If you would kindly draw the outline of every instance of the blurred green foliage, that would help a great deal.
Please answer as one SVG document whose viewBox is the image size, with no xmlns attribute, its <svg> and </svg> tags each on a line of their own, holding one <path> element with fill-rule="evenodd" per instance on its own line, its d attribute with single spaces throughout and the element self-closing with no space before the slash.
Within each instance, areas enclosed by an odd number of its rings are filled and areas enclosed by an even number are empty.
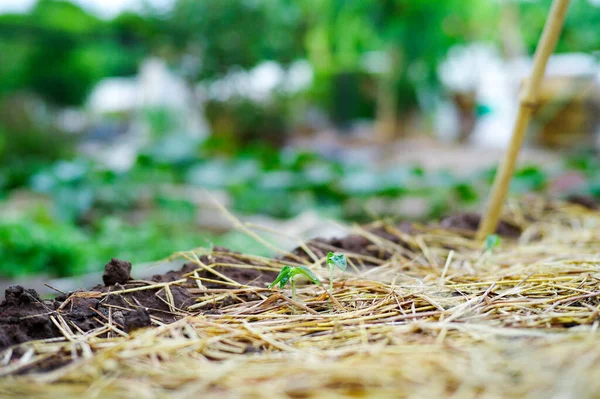
<svg viewBox="0 0 600 399">
<path fill-rule="evenodd" d="M 238 152 L 244 147 L 250 144 L 264 143 L 279 147 L 283 145 L 287 137 L 288 124 L 289 118 L 286 105 L 286 99 L 283 95 L 280 99 L 263 104 L 241 97 L 232 98 L 225 101 L 209 100 L 205 106 L 205 115 L 213 130 L 212 138 L 228 144 L 220 148 L 231 154 Z"/>
<path fill-rule="evenodd" d="M 437 83 L 436 66 L 452 45 L 469 41 L 490 39 L 497 18 L 493 12 L 498 7 L 492 2 L 484 2 L 477 0 L 422 1 L 406 0 L 321 0 L 303 3 L 308 27 L 305 43 L 308 56 L 320 79 L 334 84 L 338 74 L 355 74 L 369 69 L 365 64 L 365 54 L 379 54 L 375 60 L 377 73 L 389 74 L 388 81 L 394 87 L 398 98 L 397 105 L 403 112 L 416 106 L 416 87 Z M 336 92 L 330 89 L 319 93 Z"/>
<path fill-rule="evenodd" d="M 170 59 L 184 76 L 196 80 L 222 76 L 232 67 L 249 68 L 264 60 L 275 60 L 284 64 L 308 56 L 318 74 L 333 78 L 338 74 L 364 70 L 364 55 L 374 51 L 388 52 L 395 48 L 400 58 L 395 80 L 412 82 L 403 90 L 409 90 L 418 81 L 435 81 L 435 70 L 438 62 L 452 45 L 476 40 L 499 41 L 498 24 L 502 9 L 499 3 L 477 0 L 450 0 L 441 2 L 430 0 L 320 0 L 308 2 L 285 0 L 260 1 L 212 0 L 177 0 L 171 13 L 163 15 L 149 11 L 143 15 L 126 12 L 109 21 L 99 20 L 72 3 L 56 0 L 39 0 L 30 13 L 22 15 L 9 14 L 0 16 L 0 52 L 12 55 L 1 59 L 0 66 L 0 93 L 23 88 L 31 89 L 57 104 L 81 104 L 92 85 L 103 77 L 134 74 L 141 58 L 153 53 Z M 559 44 L 559 51 L 591 51 L 600 48 L 599 40 L 592 28 L 600 24 L 597 10 L 587 0 L 575 0 L 569 11 L 564 33 Z M 521 24 L 513 28 L 521 30 L 527 49 L 533 51 L 550 5 L 550 0 L 539 2 L 520 2 Z"/>
<path fill-rule="evenodd" d="M 277 60 L 283 64 L 287 64 L 303 55 L 302 39 L 303 27 L 302 15 L 297 1 L 289 0 L 261 1 L 215 0 L 177 0 L 169 16 L 163 22 L 162 30 L 172 55 L 183 64 L 190 55 L 199 57 L 200 65 L 186 71 L 191 78 L 196 79 L 214 78 L 226 74 L 232 66 L 244 68 L 250 68 L 265 60 Z"/>
<path fill-rule="evenodd" d="M 41 273 L 61 276 L 99 268 L 114 255 L 126 258 L 135 263 L 162 258 L 176 251 L 213 243 L 257 253 L 256 245 L 247 237 L 234 233 L 218 237 L 198 230 L 194 220 L 197 205 L 169 190 L 178 185 L 222 190 L 230 194 L 233 210 L 242 213 L 262 213 L 277 217 L 291 217 L 311 208 L 324 216 L 358 221 L 398 214 L 393 200 L 416 199 L 426 203 L 426 212 L 417 216 L 429 218 L 479 203 L 488 189 L 495 170 L 479 171 L 460 177 L 442 171 L 425 171 L 418 167 L 386 169 L 365 166 L 343 157 L 326 157 L 291 151 L 278 152 L 264 144 L 280 145 L 298 100 L 283 95 L 264 105 L 242 98 L 207 103 L 208 119 L 217 127 L 214 137 L 200 145 L 184 134 L 165 135 L 178 122 L 162 110 L 150 109 L 144 112 L 151 125 L 152 144 L 141 153 L 132 169 L 125 173 L 107 171 L 74 155 L 74 142 L 57 130 L 49 116 L 62 107 L 82 105 L 93 86 L 104 77 L 134 75 L 144 57 L 159 55 L 191 85 L 214 81 L 237 69 L 249 69 L 268 59 L 286 66 L 296 59 L 308 59 L 315 71 L 313 85 L 299 102 L 320 105 L 333 120 L 341 124 L 354 118 L 373 118 L 382 76 L 397 98 L 396 107 L 404 113 L 413 109 L 419 100 L 418 89 L 436 89 L 436 67 L 452 45 L 474 41 L 503 42 L 499 25 L 504 10 L 499 2 L 480 0 L 316 0 L 304 2 L 289 0 L 177 0 L 171 13 L 162 14 L 150 8 L 140 15 L 128 11 L 110 20 L 102 20 L 63 0 L 39 0 L 28 14 L 0 14 L 0 198 L 19 188 L 41 193 L 51 199 L 51 211 L 36 211 L 16 219 L 0 219 L 0 276 Z M 593 51 L 600 48 L 600 12 L 586 0 L 573 0 L 558 51 Z M 529 53 L 535 49 L 551 0 L 518 2 L 519 30 Z M 528 166 L 518 171 L 510 188 L 516 193 L 547 190 L 556 172 Z M 563 170 L 575 170 L 589 180 L 580 192 L 600 197 L 599 162 L 588 156 L 569 159 Z M 388 201 L 390 205 L 375 212 L 369 208 L 374 199 Z"/>
<path fill-rule="evenodd" d="M 31 175 L 37 172 L 50 163 L 73 156 L 74 148 L 74 142 L 72 138 L 59 131 L 49 122 L 43 105 L 35 98 L 22 94 L 17 93 L 0 99 L 0 189 L 17 188 L 26 185 Z"/>
<path fill-rule="evenodd" d="M 258 255 L 265 255 L 267 251 L 256 247 L 256 243 L 248 237 L 238 232 L 232 232 L 222 235 L 212 235 L 197 230 L 189 220 L 182 222 L 157 212 L 142 222 L 133 224 L 116 217 L 105 217 L 97 221 L 94 226 L 81 227 L 56 218 L 41 211 L 36 214 L 13 220 L 0 220 L 0 251 L 3 255 L 0 264 L 0 277 L 15 277 L 38 274 L 62 277 L 99 270 L 113 257 L 117 256 L 135 263 L 151 262 L 166 258 L 175 252 L 214 245 L 221 245 L 242 250 L 247 249 Z"/>
<path fill-rule="evenodd" d="M 104 77 L 133 75 L 143 58 L 154 54 L 167 59 L 175 70 L 191 83 L 219 78 L 236 68 L 248 69 L 266 60 L 273 60 L 283 65 L 302 58 L 310 60 L 316 74 L 313 87 L 308 94 L 312 102 L 325 108 L 335 121 L 374 116 L 376 96 L 373 79 L 382 73 L 395 93 L 398 110 L 405 113 L 416 106 L 418 88 L 430 90 L 437 85 L 436 67 L 452 45 L 482 40 L 502 45 L 505 39 L 500 26 L 504 8 L 513 8 L 513 4 L 479 0 L 321 0 L 299 2 L 290 0 L 248 1 L 226 0 L 177 0 L 167 14 L 148 7 L 143 14 L 125 12 L 110 20 L 103 20 L 87 13 L 76 5 L 61 0 L 39 0 L 29 13 L 0 15 L 0 54 L 11 54 L 0 58 L 0 96 L 19 90 L 30 90 L 55 105 L 79 105 L 84 101 L 92 86 Z M 600 11 L 587 0 L 574 0 L 568 14 L 565 29 L 558 46 L 559 51 L 594 51 L 600 48 L 600 40 L 594 29 L 600 25 Z M 520 32 L 524 47 L 533 52 L 550 5 L 550 0 L 517 2 L 518 25 L 509 28 Z M 379 66 L 369 65 L 374 55 Z M 392 68 L 386 70 L 385 59 Z"/>
<path fill-rule="evenodd" d="M 39 0 L 28 14 L 0 14 L 0 52 L 6 56 L 0 57 L 0 95 L 19 90 L 26 90 L 34 92 L 53 105 L 80 105 L 85 99 L 93 85 L 104 77 L 136 74 L 139 61 L 151 51 L 153 33 L 156 29 L 156 24 L 151 18 L 125 13 L 110 21 L 101 20 L 87 13 L 78 6 L 65 1 L 53 0 Z"/>
<path fill-rule="evenodd" d="M 248 214 L 260 213 L 282 218 L 292 217 L 310 209 L 323 217 L 360 221 L 370 220 L 374 217 L 387 217 L 407 219 L 431 219 L 461 209 L 477 206 L 489 190 L 495 170 L 474 171 L 462 177 L 443 171 L 427 171 L 417 167 L 378 168 L 355 162 L 343 156 L 332 158 L 290 150 L 280 151 L 264 146 L 248 147 L 234 156 L 220 155 L 218 141 L 186 146 L 189 153 L 170 153 L 176 158 L 169 158 L 152 146 L 146 149 L 128 173 L 118 173 L 105 170 L 86 160 L 58 161 L 36 173 L 27 183 L 27 188 L 51 198 L 51 209 L 28 212 L 26 217 L 0 221 L 0 251 L 4 256 L 0 274 L 8 276 L 43 272 L 55 275 L 64 275 L 99 269 L 111 256 L 119 256 L 135 262 L 150 261 L 166 257 L 175 251 L 216 244 L 256 254 L 268 253 L 250 238 L 234 231 L 224 236 L 203 231 L 197 223 L 198 204 L 176 187 L 194 187 L 226 191 L 232 200 L 230 208 L 237 213 Z M 586 176 L 589 184 L 577 188 L 579 194 L 600 195 L 598 179 L 600 166 L 595 158 L 587 155 L 569 158 L 560 169 L 548 170 L 532 165 L 525 166 L 517 171 L 511 187 L 513 194 L 550 189 L 552 180 L 568 171 Z M 402 199 L 419 201 L 425 208 L 424 212 L 412 214 L 410 208 L 403 212 L 395 202 Z M 390 202 L 374 211 L 369 207 L 373 200 Z M 165 147 L 159 139 L 155 146 Z"/>
<path fill-rule="evenodd" d="M 82 246 L 84 235 L 75 226 L 59 222 L 32 220 L 28 218 L 14 221 L 0 220 L 0 252 L 3 258 L 0 264 L 0 276 L 11 277 L 21 275 L 46 273 L 57 276 L 64 276 L 81 273 L 87 269 L 86 255 Z"/>
<path fill-rule="evenodd" d="M 343 157 L 327 158 L 319 155 L 293 150 L 280 151 L 264 145 L 245 148 L 234 155 L 224 155 L 217 142 L 209 141 L 185 146 L 188 153 L 173 153 L 171 159 L 156 149 L 165 147 L 164 141 L 159 141 L 142 152 L 132 170 L 120 173 L 105 170 L 86 160 L 60 161 L 34 175 L 28 185 L 32 190 L 51 196 L 55 205 L 55 215 L 74 223 L 90 224 L 107 216 L 122 214 L 124 219 L 134 210 L 162 208 L 161 213 L 174 209 L 184 213 L 184 218 L 176 219 L 178 223 L 193 218 L 194 206 L 187 200 L 170 193 L 173 187 L 194 187 L 226 191 L 233 200 L 232 208 L 238 212 L 250 214 L 259 213 L 282 218 L 292 217 L 311 208 L 333 217 L 355 220 L 367 220 L 373 216 L 364 207 L 372 198 L 419 198 L 429 204 L 429 213 L 417 216 L 434 218 L 453 210 L 476 203 L 486 191 L 493 180 L 494 170 L 475 171 L 471 174 L 460 177 L 446 171 L 427 171 L 415 166 L 385 168 L 365 165 Z M 511 189 L 515 193 L 545 190 L 553 174 L 534 165 L 526 165 L 516 172 Z M 583 167 L 571 160 L 564 167 L 569 170 Z M 391 208 L 378 216 L 397 215 L 397 211 Z"/>
<path fill-rule="evenodd" d="M 600 35 L 597 34 L 597 27 L 600 26 L 600 11 L 599 7 L 588 0 L 572 0 L 569 8 L 567 14 L 564 27 L 556 49 L 557 52 L 594 52 L 600 50 Z M 519 27 L 528 51 L 533 52 L 552 2 L 551 0 L 539 0 L 534 2 L 528 1 L 519 2 L 519 9 L 521 17 Z"/>
</svg>

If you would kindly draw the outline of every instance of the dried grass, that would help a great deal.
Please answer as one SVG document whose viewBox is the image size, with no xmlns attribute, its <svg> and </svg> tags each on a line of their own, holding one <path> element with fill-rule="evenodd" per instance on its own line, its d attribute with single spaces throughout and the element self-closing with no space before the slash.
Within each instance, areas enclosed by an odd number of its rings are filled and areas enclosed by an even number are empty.
<svg viewBox="0 0 600 399">
<path fill-rule="evenodd" d="M 127 334 L 107 319 L 102 328 L 85 334 L 72 328 L 58 315 L 53 319 L 65 338 L 23 344 L 0 355 L 0 395 L 6 397 L 52 397 L 63 398 L 98 397 L 189 398 L 257 397 L 280 398 L 375 397 L 414 398 L 600 398 L 600 246 L 600 214 L 572 205 L 551 206 L 540 199 L 510 204 L 506 217 L 526 228 L 519 241 L 504 240 L 492 252 L 486 251 L 467 235 L 422 225 L 410 236 L 389 227 L 389 233 L 401 235 L 407 246 L 401 246 L 356 227 L 355 232 L 371 239 L 377 247 L 394 255 L 385 261 L 372 256 L 349 256 L 349 271 L 334 284 L 336 302 L 333 307 L 323 287 L 307 285 L 298 288 L 299 303 L 289 300 L 288 294 L 226 281 L 221 289 L 206 289 L 201 283 L 194 291 L 199 298 L 189 309 L 172 309 L 187 316 L 174 323 Z M 70 361 L 65 366 L 45 373 L 18 375 L 21 371 L 59 356 Z M 273 259 L 263 259 L 263 268 L 280 268 L 283 262 Z M 326 273 L 320 259 L 310 265 L 325 280 Z M 221 304 L 220 314 L 202 313 L 205 308 Z M 251 301 L 243 299 L 249 291 L 259 299 Z M 110 330 L 113 338 L 98 338 Z M 170 284 L 161 284 L 168 292 Z M 211 266 L 199 264 L 201 270 Z"/>
</svg>

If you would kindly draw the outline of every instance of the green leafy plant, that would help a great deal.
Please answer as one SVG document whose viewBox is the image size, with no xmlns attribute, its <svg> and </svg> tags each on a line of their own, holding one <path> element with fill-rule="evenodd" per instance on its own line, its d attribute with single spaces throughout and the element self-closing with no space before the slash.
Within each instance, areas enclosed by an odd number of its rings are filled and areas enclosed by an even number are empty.
<svg viewBox="0 0 600 399">
<path fill-rule="evenodd" d="M 289 281 L 292 291 L 292 300 L 296 300 L 296 287 L 295 289 L 296 280 L 302 277 L 306 277 L 308 279 L 313 283 L 318 285 L 321 283 L 318 277 L 309 269 L 305 266 L 291 267 L 293 266 L 284 266 L 276 278 L 269 286 L 269 288 L 272 288 L 278 284 L 282 290 Z"/>
<path fill-rule="evenodd" d="M 491 252 L 494 248 L 498 246 L 500 242 L 500 238 L 498 235 L 492 234 L 493 235 L 488 235 L 485 240 L 485 245 L 486 251 Z"/>
<path fill-rule="evenodd" d="M 345 255 L 331 252 L 329 252 L 327 258 L 327 266 L 329 270 L 330 274 L 329 282 L 330 284 L 330 295 L 333 291 L 333 282 L 334 274 L 336 267 L 344 271 L 347 269 L 347 260 Z"/>
</svg>

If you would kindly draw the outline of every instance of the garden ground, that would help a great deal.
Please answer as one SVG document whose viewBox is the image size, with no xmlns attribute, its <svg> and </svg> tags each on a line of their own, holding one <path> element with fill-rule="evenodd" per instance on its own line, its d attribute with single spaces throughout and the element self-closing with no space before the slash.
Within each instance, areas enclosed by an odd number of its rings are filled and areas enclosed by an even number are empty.
<svg viewBox="0 0 600 399">
<path fill-rule="evenodd" d="M 472 239 L 478 218 L 464 215 L 433 224 L 375 224 L 357 228 L 344 239 L 314 240 L 276 258 L 262 258 L 214 248 L 212 252 L 181 253 L 187 264 L 179 271 L 146 280 L 121 280 L 128 264 L 113 260 L 105 279 L 105 285 L 43 301 L 27 290 L 13 289 L 0 308 L 0 312 L 13 312 L 13 318 L 2 317 L 2 330 L 14 339 L 26 341 L 31 330 L 19 330 L 20 326 L 37 320 L 49 337 L 12 346 L 2 353 L 0 393 L 8 397 L 161 397 L 168 396 L 308 398 L 313 397 L 411 397 L 496 398 L 594 397 L 600 388 L 598 376 L 600 354 L 597 330 L 599 323 L 598 252 L 600 213 L 575 204 L 556 203 L 533 197 L 508 204 L 497 247 L 481 245 Z M 326 285 L 301 285 L 296 302 L 289 299 L 289 293 L 265 288 L 283 265 L 305 264 L 327 282 L 323 263 L 329 249 L 345 253 L 350 263 L 347 272 L 335 278 L 333 297 L 328 296 Z M 27 319 L 19 320 L 18 310 L 29 312 Z M 41 316 L 32 316 L 34 307 Z"/>
</svg>

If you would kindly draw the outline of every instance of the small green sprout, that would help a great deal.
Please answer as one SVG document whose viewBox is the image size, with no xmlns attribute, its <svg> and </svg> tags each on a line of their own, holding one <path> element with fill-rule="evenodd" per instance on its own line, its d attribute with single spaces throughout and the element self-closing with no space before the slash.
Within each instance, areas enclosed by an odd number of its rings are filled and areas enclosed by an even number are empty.
<svg viewBox="0 0 600 399">
<path fill-rule="evenodd" d="M 333 289 L 333 279 L 336 266 L 343 271 L 345 271 L 347 267 L 347 260 L 345 256 L 346 255 L 329 252 L 327 258 L 327 265 L 329 269 L 330 273 L 330 292 L 332 295 Z"/>
<path fill-rule="evenodd" d="M 493 235 L 488 235 L 485 240 L 485 243 L 486 251 L 491 252 L 493 248 L 497 247 L 498 246 L 500 242 L 500 238 L 498 235 L 492 234 Z"/>
<path fill-rule="evenodd" d="M 292 300 L 296 300 L 296 287 L 295 289 L 296 280 L 302 277 L 306 277 L 313 283 L 318 285 L 321 283 L 319 279 L 310 269 L 305 266 L 292 267 L 290 266 L 284 266 L 276 278 L 269 286 L 269 288 L 273 288 L 273 287 L 278 284 L 282 290 L 289 281 L 292 291 Z"/>
</svg>

